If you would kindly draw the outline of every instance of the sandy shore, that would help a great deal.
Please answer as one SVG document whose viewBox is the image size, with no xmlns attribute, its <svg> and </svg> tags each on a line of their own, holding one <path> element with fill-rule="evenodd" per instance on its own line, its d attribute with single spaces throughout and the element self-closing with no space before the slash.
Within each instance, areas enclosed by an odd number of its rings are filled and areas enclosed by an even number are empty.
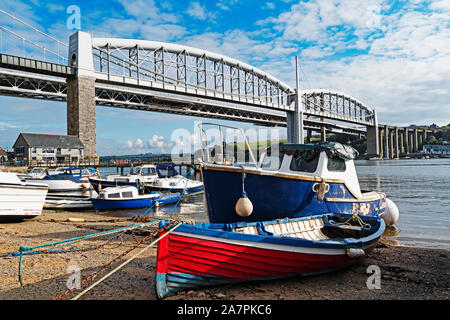
<svg viewBox="0 0 450 320">
<path fill-rule="evenodd" d="M 345 299 L 378 300 L 446 300 L 450 299 L 449 270 L 449 251 L 443 250 L 396 246 L 383 242 L 366 257 L 357 264 L 343 270 L 323 275 L 308 277 L 294 277 L 281 280 L 265 281 L 215 287 L 184 292 L 166 300 L 209 300 L 213 299 L 230 300 L 276 300 L 280 299 L 293 300 L 338 300 Z M 22 279 L 24 286 L 20 287 L 18 280 L 18 257 L 0 257 L 0 300 L 52 300 L 67 290 L 67 283 L 79 268 L 83 279 L 100 269 L 125 251 L 136 246 L 136 240 L 142 240 L 147 232 L 141 231 L 135 238 L 129 233 L 99 249 L 80 252 L 24 256 L 22 267 Z M 0 253 L 17 251 L 20 246 L 33 246 L 113 229 L 134 224 L 129 218 L 113 218 L 90 212 L 77 212 L 45 211 L 41 216 L 18 223 L 0 223 Z M 155 259 L 156 248 L 152 248 L 80 298 L 88 300 L 156 300 L 154 285 Z M 380 289 L 368 289 L 367 281 L 371 274 L 366 271 L 371 264 L 378 266 L 381 272 Z M 109 269 L 99 275 L 97 280 L 145 246 L 144 244 L 124 257 Z M 84 247 L 97 243 L 98 239 L 77 243 L 77 247 Z M 84 287 L 66 296 L 66 300 L 72 298 L 93 282 Z M 82 218 L 85 222 L 69 222 L 67 218 Z"/>
</svg>

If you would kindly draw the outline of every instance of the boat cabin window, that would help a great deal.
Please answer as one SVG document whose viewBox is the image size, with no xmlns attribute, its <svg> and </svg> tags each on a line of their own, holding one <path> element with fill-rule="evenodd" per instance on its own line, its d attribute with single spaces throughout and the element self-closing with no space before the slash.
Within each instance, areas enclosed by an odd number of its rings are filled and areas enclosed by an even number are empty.
<svg viewBox="0 0 450 320">
<path fill-rule="evenodd" d="M 155 175 L 156 173 L 156 172 L 155 168 L 143 168 L 141 171 L 141 175 L 146 176 Z"/>
<path fill-rule="evenodd" d="M 327 170 L 332 171 L 344 172 L 346 169 L 346 165 L 344 160 L 343 159 L 333 158 L 328 158 Z"/>
<path fill-rule="evenodd" d="M 282 161 L 284 154 L 279 152 L 278 150 L 267 150 L 267 152 L 263 159 L 261 166 L 262 169 L 271 170 L 279 170 L 281 166 Z"/>
<path fill-rule="evenodd" d="M 161 168 L 160 167 L 159 172 L 161 176 L 162 177 L 172 177 L 176 175 L 176 172 L 174 168 L 170 168 L 170 167 L 168 168 Z"/>
<path fill-rule="evenodd" d="M 319 157 L 318 155 L 314 157 L 311 159 L 306 160 L 300 155 L 297 156 L 293 154 L 290 166 L 290 170 L 294 171 L 309 172 L 311 173 L 316 171 L 318 163 Z"/>
<path fill-rule="evenodd" d="M 125 191 L 127 192 L 122 192 L 122 198 L 131 198 L 133 197 L 133 193 L 130 191 Z"/>
<path fill-rule="evenodd" d="M 112 193 L 108 195 L 108 198 L 111 199 L 120 198 L 120 193 Z"/>
</svg>

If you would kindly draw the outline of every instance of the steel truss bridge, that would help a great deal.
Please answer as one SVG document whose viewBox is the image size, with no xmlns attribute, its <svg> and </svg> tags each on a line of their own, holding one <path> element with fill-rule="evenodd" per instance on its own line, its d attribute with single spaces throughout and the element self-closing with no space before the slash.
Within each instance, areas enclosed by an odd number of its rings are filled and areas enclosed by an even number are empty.
<svg viewBox="0 0 450 320">
<path fill-rule="evenodd" d="M 140 64 L 122 60 L 122 75 L 117 72 L 118 61 L 110 62 L 117 54 L 110 53 L 110 61 L 100 58 L 100 53 L 96 62 L 96 75 L 95 96 L 96 104 L 100 106 L 142 110 L 218 119 L 249 122 L 267 126 L 286 126 L 286 111 L 293 111 L 292 95 L 294 91 L 280 82 L 274 82 L 265 76 L 259 78 L 253 68 L 250 73 L 227 65 L 223 58 L 214 67 L 229 71 L 218 74 L 208 69 L 197 70 L 197 60 L 195 67 L 181 66 L 169 61 L 157 67 L 168 71 L 168 75 L 156 72 L 145 72 L 133 73 L 131 67 Z M 58 64 L 4 54 L 0 54 L 0 94 L 19 97 L 57 101 L 66 101 L 67 89 L 66 79 L 77 76 L 77 68 Z M 302 93 L 306 114 L 309 118 L 305 120 L 305 128 L 317 130 L 324 126 L 331 131 L 358 134 L 366 132 L 364 126 L 373 123 L 373 111 L 354 98 L 338 92 L 327 90 L 309 90 Z M 179 78 L 183 77 L 189 79 L 173 84 L 170 67 L 175 69 L 183 67 L 183 71 L 177 72 Z M 330 119 L 355 124 L 351 127 L 334 122 L 328 123 L 319 119 Z M 184 50 L 182 59 L 176 58 L 180 61 L 190 60 L 185 58 L 188 51 Z M 266 92 L 276 92 L 275 96 L 266 96 Z M 203 55 L 203 66 L 207 59 Z M 227 72 L 235 73 L 235 78 Z M 201 88 L 202 83 L 208 86 Z M 141 70 L 149 70 L 141 66 Z"/>
<path fill-rule="evenodd" d="M 41 42 L 29 39 L 5 25 L 0 25 L 1 32 L 43 51 L 45 59 L 28 57 L 7 52 L 0 52 L 0 95 L 56 101 L 68 101 L 69 80 L 89 78 L 94 80 L 94 105 L 108 107 L 141 110 L 217 119 L 247 122 L 265 126 L 283 126 L 292 127 L 292 114 L 303 112 L 303 129 L 362 135 L 367 133 L 367 127 L 378 127 L 375 110 L 347 94 L 331 90 L 318 89 L 312 90 L 297 90 L 262 70 L 233 58 L 201 49 L 170 43 L 129 39 L 95 38 L 84 32 L 76 32 L 70 38 L 68 44 L 42 32 L 10 14 L 0 10 L 23 28 L 31 29 L 46 40 Z M 58 50 L 45 48 L 42 43 L 53 43 L 58 45 Z M 66 55 L 60 54 L 61 46 Z"/>
</svg>

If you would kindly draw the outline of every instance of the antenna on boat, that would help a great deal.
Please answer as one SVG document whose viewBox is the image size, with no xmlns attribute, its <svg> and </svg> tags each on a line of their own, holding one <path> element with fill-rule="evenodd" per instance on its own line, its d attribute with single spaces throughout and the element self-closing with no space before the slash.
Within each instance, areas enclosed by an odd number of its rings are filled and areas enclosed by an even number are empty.
<svg viewBox="0 0 450 320">
<path fill-rule="evenodd" d="M 295 143 L 299 143 L 303 144 L 304 142 L 303 125 L 303 111 L 301 97 L 299 82 L 299 70 L 298 56 L 295 57 L 296 73 L 296 84 L 295 105 L 295 115 L 294 117 L 295 125 L 297 128 L 296 132 L 298 141 L 295 141 Z"/>
</svg>

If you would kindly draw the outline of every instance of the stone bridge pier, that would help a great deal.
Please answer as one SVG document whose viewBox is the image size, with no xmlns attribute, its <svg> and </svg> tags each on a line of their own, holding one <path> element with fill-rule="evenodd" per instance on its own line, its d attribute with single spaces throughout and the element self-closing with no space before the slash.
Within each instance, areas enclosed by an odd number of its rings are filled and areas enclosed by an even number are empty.
<svg viewBox="0 0 450 320">
<path fill-rule="evenodd" d="M 69 55 L 69 61 L 71 61 L 72 66 L 77 68 L 77 72 L 76 76 L 67 79 L 67 135 L 77 135 L 85 146 L 85 156 L 92 156 L 97 154 L 96 137 L 96 112 L 95 89 L 95 78 L 91 42 L 91 37 L 89 33 L 82 32 L 78 32 L 70 36 Z"/>
</svg>

